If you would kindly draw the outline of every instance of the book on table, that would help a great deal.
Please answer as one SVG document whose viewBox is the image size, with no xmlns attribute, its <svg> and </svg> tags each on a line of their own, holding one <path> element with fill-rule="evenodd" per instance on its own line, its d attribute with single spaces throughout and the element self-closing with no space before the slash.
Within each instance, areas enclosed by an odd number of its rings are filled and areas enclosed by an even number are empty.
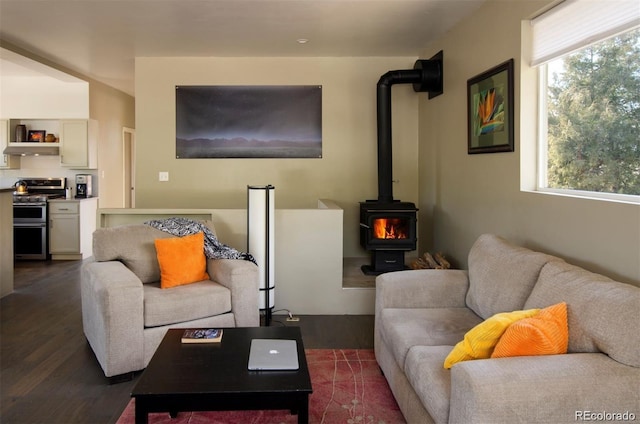
<svg viewBox="0 0 640 424">
<path fill-rule="evenodd" d="M 188 329 L 184 331 L 181 339 L 182 343 L 213 343 L 220 342 L 222 338 L 223 333 L 223 329 Z"/>
</svg>

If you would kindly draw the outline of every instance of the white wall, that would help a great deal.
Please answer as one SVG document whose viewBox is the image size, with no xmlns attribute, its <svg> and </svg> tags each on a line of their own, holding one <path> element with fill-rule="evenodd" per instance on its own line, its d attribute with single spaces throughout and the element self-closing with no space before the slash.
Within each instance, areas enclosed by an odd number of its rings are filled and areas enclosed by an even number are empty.
<svg viewBox="0 0 640 424">
<path fill-rule="evenodd" d="M 328 315 L 359 314 L 374 314 L 375 289 L 346 289 L 342 288 L 343 278 L 342 224 L 343 218 L 342 210 L 334 207 L 327 209 L 298 209 L 276 210 L 276 270 L 275 309 L 288 309 L 294 314 Z"/>
<path fill-rule="evenodd" d="M 640 285 L 640 206 L 635 205 L 541 194 L 521 191 L 521 160 L 529 169 L 535 150 L 535 94 L 535 75 L 521 59 L 520 23 L 551 2 L 546 0 L 509 2 L 490 0 L 476 13 L 426 49 L 425 57 L 443 48 L 445 61 L 444 95 L 430 101 L 420 100 L 420 194 L 421 222 L 432 222 L 431 226 L 421 225 L 420 237 L 429 249 L 445 252 L 458 266 L 465 267 L 468 251 L 478 235 L 489 232 L 499 234 L 516 243 L 563 257 L 568 261 L 625 282 Z M 467 155 L 466 90 L 467 80 L 510 58 L 515 58 L 515 153 Z"/>
<path fill-rule="evenodd" d="M 136 206 L 144 208 L 246 208 L 246 186 L 272 184 L 277 190 L 276 208 L 313 208 L 317 198 L 332 198 L 344 211 L 344 256 L 366 256 L 359 245 L 358 202 L 377 197 L 376 82 L 388 70 L 412 68 L 416 58 L 395 57 L 391 58 L 136 58 L 136 97 L 137 187 Z M 175 159 L 175 85 L 323 85 L 323 157 L 319 159 Z M 418 96 L 409 85 L 393 87 L 394 179 L 400 181 L 394 185 L 396 199 L 417 202 Z M 169 171 L 170 182 L 158 182 L 158 171 Z"/>
<path fill-rule="evenodd" d="M 66 177 L 68 185 L 75 188 L 75 175 L 79 173 L 90 173 L 96 176 L 94 191 L 99 197 L 99 207 L 124 207 L 123 186 L 123 152 L 122 127 L 135 128 L 134 101 L 133 97 L 99 82 L 82 76 L 14 46 L 8 46 L 12 50 L 0 49 L 3 61 L 10 60 L 12 64 L 24 67 L 25 76 L 10 75 L 0 69 L 0 119 L 18 118 L 27 119 L 96 119 L 99 124 L 98 147 L 98 170 L 74 170 L 61 167 L 59 156 L 51 157 L 22 157 L 20 169 L 10 170 L 0 170 L 0 187 L 10 187 L 19 177 Z"/>
<path fill-rule="evenodd" d="M 46 76 L 38 77 L 34 76 L 28 77 L 4 76 L 0 72 L 0 118 L 7 119 L 89 119 L 89 83 L 85 81 L 69 82 L 62 81 Z"/>
</svg>

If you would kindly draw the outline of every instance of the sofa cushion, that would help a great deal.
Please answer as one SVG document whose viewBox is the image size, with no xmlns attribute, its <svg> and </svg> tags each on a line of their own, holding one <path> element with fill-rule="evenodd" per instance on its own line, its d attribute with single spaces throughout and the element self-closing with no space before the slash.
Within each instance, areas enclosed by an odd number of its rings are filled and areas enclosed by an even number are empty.
<svg viewBox="0 0 640 424">
<path fill-rule="evenodd" d="M 519 320 L 533 316 L 539 313 L 539 309 L 531 309 L 509 312 L 499 313 L 491 317 L 474 327 L 465 334 L 463 340 L 457 343 L 446 358 L 444 362 L 444 368 L 449 369 L 456 363 L 469 360 L 490 358 L 493 351 L 500 338 L 511 324 Z"/>
<path fill-rule="evenodd" d="M 484 319 L 501 312 L 519 310 L 524 309 L 524 305 L 536 282 L 543 266 L 550 261 L 561 261 L 558 258 L 514 245 L 495 235 L 487 234 L 480 236 L 471 248 L 468 259 L 470 287 L 466 298 L 467 306 Z"/>
<path fill-rule="evenodd" d="M 155 244 L 161 275 L 161 288 L 165 289 L 209 279 L 209 276 L 206 271 L 206 258 L 204 252 L 204 234 L 200 232 L 198 233 L 179 237 L 156 239 Z"/>
<path fill-rule="evenodd" d="M 97 229 L 93 234 L 93 255 L 96 261 L 100 262 L 117 260 L 122 262 L 144 283 L 156 282 L 160 280 L 160 271 L 154 241 L 158 239 L 175 237 L 170 234 L 143 224 L 137 224 Z"/>
<path fill-rule="evenodd" d="M 610 278 L 590 272 L 576 266 L 562 262 L 549 262 L 541 271 L 539 280 L 525 304 L 527 308 L 544 307 L 563 301 L 567 303 L 569 335 L 568 352 L 603 352 L 620 363 L 640 368 L 640 292 L 640 288 L 611 280 Z"/>
<path fill-rule="evenodd" d="M 584 411 L 603 412 L 631 412 L 637 415 L 639 410 L 638 385 L 640 378 L 640 369 L 625 366 L 601 354 L 583 353 L 577 354 L 503 358 L 462 362 L 451 369 L 451 398 L 449 422 L 457 424 L 518 423 L 577 424 L 589 421 L 613 423 L 613 420 L 579 418 L 576 413 Z"/>
<path fill-rule="evenodd" d="M 147 284 L 143 285 L 144 295 L 144 327 L 153 327 L 178 323 L 221 314 L 231 311 L 231 293 L 229 289 L 215 282 L 207 280 L 187 285 L 176 287 L 170 290 L 162 290 L 159 283 Z"/>
<path fill-rule="evenodd" d="M 562 354 L 567 353 L 568 341 L 567 309 L 565 301 L 543 309 L 534 316 L 517 321 L 510 325 L 497 343 L 490 358 L 520 356 L 528 356 Z"/>
<path fill-rule="evenodd" d="M 436 423 L 445 423 L 449 422 L 449 417 L 451 384 L 450 371 L 444 369 L 442 366 L 444 359 L 451 349 L 451 346 L 414 346 L 409 351 L 406 358 L 404 369 L 405 374 L 409 382 L 420 399 L 424 407 L 429 413 Z"/>
<path fill-rule="evenodd" d="M 397 363 L 402 370 L 404 366 L 407 353 L 414 346 L 439 346 L 443 345 L 452 346 L 460 340 L 468 330 L 483 321 L 467 308 L 431 308 L 399 309 L 389 308 L 383 310 L 379 322 L 382 327 L 381 335 L 390 348 Z"/>
</svg>

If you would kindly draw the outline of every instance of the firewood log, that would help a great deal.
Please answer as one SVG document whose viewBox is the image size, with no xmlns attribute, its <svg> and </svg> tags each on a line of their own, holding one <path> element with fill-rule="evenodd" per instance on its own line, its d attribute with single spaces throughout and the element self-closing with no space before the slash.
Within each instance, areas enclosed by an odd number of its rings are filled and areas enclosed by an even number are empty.
<svg viewBox="0 0 640 424">
<path fill-rule="evenodd" d="M 434 255 L 434 258 L 443 269 L 450 269 L 451 265 L 450 264 L 444 257 L 442 253 L 439 252 Z"/>
<path fill-rule="evenodd" d="M 412 269 L 424 269 L 428 268 L 428 264 L 421 258 L 417 258 L 411 265 Z"/>
<path fill-rule="evenodd" d="M 429 268 L 434 269 L 438 269 L 441 267 L 440 266 L 429 252 L 426 252 L 423 256 Z"/>
</svg>

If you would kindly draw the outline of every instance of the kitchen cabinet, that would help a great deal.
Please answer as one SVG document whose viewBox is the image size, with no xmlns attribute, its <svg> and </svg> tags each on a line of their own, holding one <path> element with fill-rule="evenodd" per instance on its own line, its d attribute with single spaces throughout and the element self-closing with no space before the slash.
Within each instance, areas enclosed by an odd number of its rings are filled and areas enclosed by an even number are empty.
<svg viewBox="0 0 640 424">
<path fill-rule="evenodd" d="M 9 120 L 0 120 L 0 169 L 16 169 L 20 167 L 20 157 L 18 156 L 6 155 L 2 153 L 8 145 L 10 138 L 10 129 Z"/>
<path fill-rule="evenodd" d="M 45 119 L 11 119 L 0 121 L 0 145 L 3 151 L 6 146 L 29 148 L 34 147 L 39 149 L 39 154 L 60 155 L 60 165 L 65 168 L 76 169 L 97 169 L 98 121 L 90 119 L 69 119 L 65 120 Z M 26 126 L 28 130 L 41 130 L 48 134 L 53 134 L 58 138 L 58 142 L 40 143 L 16 143 L 15 129 L 18 124 Z M 20 156 L 8 156 L 3 156 L 8 164 L 4 165 L 0 160 L 0 168 L 20 168 Z"/>
<path fill-rule="evenodd" d="M 98 125 L 97 120 L 89 120 L 64 120 L 60 121 L 60 160 L 61 166 L 73 169 L 97 169 L 97 145 Z"/>
<path fill-rule="evenodd" d="M 0 298 L 12 293 L 14 288 L 14 256 L 13 233 L 13 212 L 12 197 L 13 188 L 0 188 L 0 240 L 2 240 L 2 248 L 0 248 Z"/>
<path fill-rule="evenodd" d="M 87 199 L 65 200 L 50 200 L 49 205 L 49 251 L 52 260 L 73 260 L 86 258 L 92 255 L 92 235 L 96 228 L 97 197 Z"/>
</svg>

